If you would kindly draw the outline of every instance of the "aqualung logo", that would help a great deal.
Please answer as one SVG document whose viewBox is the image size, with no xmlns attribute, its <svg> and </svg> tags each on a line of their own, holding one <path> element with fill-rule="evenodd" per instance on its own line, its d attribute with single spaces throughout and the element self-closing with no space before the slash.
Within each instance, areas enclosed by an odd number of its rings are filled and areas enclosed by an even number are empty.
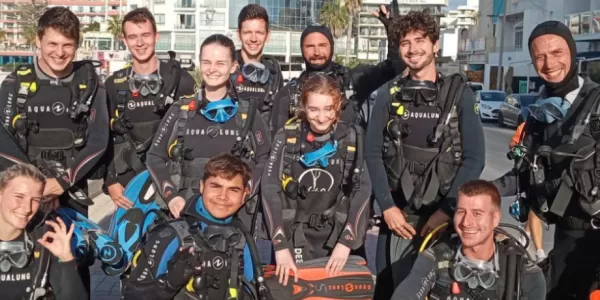
<svg viewBox="0 0 600 300">
<path fill-rule="evenodd" d="M 214 258 L 213 258 L 212 262 L 214 270 L 220 270 L 222 269 L 224 265 L 224 261 L 222 257 L 218 256 Z"/>
<path fill-rule="evenodd" d="M 0 281 L 3 282 L 8 282 L 23 281 L 27 281 L 31 280 L 31 273 L 9 273 L 7 274 L 0 274 Z"/>
<path fill-rule="evenodd" d="M 247 86 L 242 85 L 238 85 L 237 87 L 237 91 L 240 93 L 246 92 L 247 93 L 266 93 L 266 91 L 265 89 L 261 87 Z"/>
<path fill-rule="evenodd" d="M 59 102 L 55 102 L 52 106 L 52 112 L 56 115 L 60 115 L 64 113 L 65 111 L 65 106 L 63 103 Z"/>
<path fill-rule="evenodd" d="M 139 101 L 129 100 L 127 104 L 127 108 L 130 110 L 135 110 L 136 108 L 140 108 L 152 106 L 154 105 L 154 102 L 149 100 L 143 101 Z"/>
<path fill-rule="evenodd" d="M 403 115 L 402 113 L 402 117 L 404 120 L 413 119 L 439 119 L 440 115 L 439 113 L 435 112 L 413 112 L 406 109 L 405 109 Z"/>
<path fill-rule="evenodd" d="M 211 126 L 206 129 L 186 129 L 186 133 L 185 134 L 189 136 L 194 136 L 201 135 L 199 136 L 208 135 L 213 137 L 218 136 L 236 136 L 240 135 L 239 130 L 229 129 L 223 129 L 213 126 Z"/>
</svg>

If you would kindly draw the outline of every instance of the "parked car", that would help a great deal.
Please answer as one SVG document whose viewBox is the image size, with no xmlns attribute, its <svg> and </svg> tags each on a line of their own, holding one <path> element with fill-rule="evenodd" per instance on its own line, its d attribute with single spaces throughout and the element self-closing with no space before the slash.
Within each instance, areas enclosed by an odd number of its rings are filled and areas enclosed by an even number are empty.
<svg viewBox="0 0 600 300">
<path fill-rule="evenodd" d="M 503 91 L 493 90 L 485 90 L 480 91 L 476 91 L 475 94 L 476 103 L 478 103 L 479 107 L 479 114 L 482 121 L 486 121 L 497 120 L 499 110 L 501 106 L 505 99 L 505 94 Z"/>
<path fill-rule="evenodd" d="M 478 82 L 467 82 L 467 84 L 472 90 L 475 94 L 475 92 L 483 90 L 483 84 Z"/>
<path fill-rule="evenodd" d="M 538 96 L 539 95 L 533 94 L 512 94 L 505 98 L 504 102 L 501 106 L 498 115 L 498 122 L 501 127 L 506 126 L 512 126 L 516 127 L 518 126 L 527 119 L 529 113 L 528 106 L 534 103 Z"/>
</svg>

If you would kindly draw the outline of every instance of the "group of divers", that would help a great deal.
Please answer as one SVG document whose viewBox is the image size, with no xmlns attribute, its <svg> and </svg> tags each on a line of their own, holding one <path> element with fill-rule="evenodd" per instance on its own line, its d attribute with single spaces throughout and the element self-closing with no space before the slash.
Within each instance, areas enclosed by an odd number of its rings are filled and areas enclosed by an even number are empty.
<svg viewBox="0 0 600 300">
<path fill-rule="evenodd" d="M 0 299 L 42 299 L 75 300 L 90 298 L 90 264 L 99 264 L 108 276 L 119 276 L 122 299 L 287 299 L 562 299 L 600 299 L 599 211 L 600 161 L 600 87 L 583 74 L 577 74 L 575 42 L 568 28 L 558 20 L 538 24 L 527 41 L 533 64 L 544 85 L 507 157 L 513 161 L 508 173 L 493 181 L 479 180 L 485 161 L 484 135 L 474 94 L 461 74 L 440 74 L 434 61 L 439 49 L 439 27 L 427 12 L 412 12 L 398 17 L 396 7 L 381 6 L 374 14 L 385 26 L 388 38 L 388 59 L 377 64 L 348 68 L 333 62 L 334 39 L 328 27 L 313 23 L 302 32 L 300 44 L 306 70 L 285 84 L 277 60 L 261 53 L 269 37 L 269 18 L 264 7 L 250 3 L 239 12 L 237 33 L 242 49 L 236 50 L 232 39 L 217 33 L 202 41 L 198 66 L 203 81 L 199 85 L 171 54 L 171 59 L 159 61 L 154 50 L 159 37 L 153 16 L 145 7 L 130 11 L 122 20 L 123 41 L 131 53 L 132 62 L 102 82 L 96 73 L 97 61 L 74 61 L 80 35 L 78 18 L 64 6 L 47 9 L 38 21 L 36 62 L 18 67 L 0 86 L 0 119 L 3 123 L 0 151 Z M 516 196 L 508 213 L 521 223 L 533 216 L 556 226 L 553 249 L 547 257 L 532 257 L 528 251 L 529 237 L 520 227 L 501 223 L 501 197 Z M 88 219 L 87 179 L 104 179 L 104 191 L 117 206 L 108 231 Z M 366 262 L 365 239 L 370 227 L 379 226 L 375 282 Z M 271 258 L 259 255 L 257 240 L 270 240 Z M 383 214 L 375 218 L 372 207 L 374 200 Z M 373 106 L 368 97 L 377 92 Z"/>
</svg>

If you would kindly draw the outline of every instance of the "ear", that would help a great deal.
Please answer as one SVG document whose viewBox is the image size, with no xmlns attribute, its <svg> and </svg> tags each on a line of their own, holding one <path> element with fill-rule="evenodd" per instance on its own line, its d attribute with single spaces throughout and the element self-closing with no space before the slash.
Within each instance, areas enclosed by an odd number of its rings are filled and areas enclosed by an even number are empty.
<svg viewBox="0 0 600 300">
<path fill-rule="evenodd" d="M 237 36 L 239 41 L 241 42 L 242 41 L 241 36 L 241 29 L 238 28 L 236 32 L 237 32 Z"/>
<path fill-rule="evenodd" d="M 38 35 L 36 33 L 35 44 L 36 42 L 36 46 L 39 50 L 41 47 L 41 41 Z"/>
<path fill-rule="evenodd" d="M 199 190 L 200 194 L 203 194 L 204 185 L 204 181 L 202 179 L 200 182 Z"/>
<path fill-rule="evenodd" d="M 231 68 L 230 73 L 233 74 L 237 71 L 238 65 L 238 64 L 237 60 L 234 60 Z"/>
<path fill-rule="evenodd" d="M 157 32 L 156 31 L 155 38 L 155 43 L 159 43 L 158 42 L 160 38 L 160 34 Z"/>
<path fill-rule="evenodd" d="M 494 228 L 498 227 L 500 223 L 501 217 L 501 210 L 496 210 L 493 214 L 492 219 L 493 217 L 493 224 Z"/>
<path fill-rule="evenodd" d="M 268 27 L 267 30 L 267 36 L 265 41 L 265 45 L 270 39 L 270 35 L 271 36 L 270 34 L 271 32 Z"/>
<path fill-rule="evenodd" d="M 434 55 L 436 55 L 439 51 L 440 47 L 439 38 L 434 44 L 433 51 L 434 49 Z"/>
</svg>

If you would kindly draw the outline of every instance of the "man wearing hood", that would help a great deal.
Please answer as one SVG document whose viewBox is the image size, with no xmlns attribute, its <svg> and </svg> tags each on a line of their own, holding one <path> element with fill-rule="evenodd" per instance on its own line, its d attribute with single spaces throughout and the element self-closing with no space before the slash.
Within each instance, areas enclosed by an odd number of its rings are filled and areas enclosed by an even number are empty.
<svg viewBox="0 0 600 300">
<path fill-rule="evenodd" d="M 403 71 L 405 66 L 399 57 L 398 46 L 396 42 L 388 39 L 388 59 L 376 65 L 360 65 L 351 69 L 345 67 L 334 62 L 334 38 L 329 28 L 319 24 L 314 24 L 309 26 L 302 32 L 300 40 L 301 49 L 306 68 L 297 79 L 293 79 L 275 95 L 273 111 L 270 124 L 273 134 L 284 125 L 287 120 L 296 115 L 299 98 L 303 84 L 307 78 L 315 74 L 327 74 L 337 79 L 340 84 L 344 98 L 343 110 L 341 114 L 341 120 L 348 123 L 361 125 L 366 128 L 365 116 L 361 116 L 361 108 L 364 101 L 368 99 L 369 95 L 386 82 L 392 79 Z M 378 15 L 379 19 L 386 26 L 386 32 L 390 22 L 389 13 L 383 5 Z"/>
<path fill-rule="evenodd" d="M 589 79 L 578 76 L 577 71 L 575 42 L 567 26 L 557 21 L 547 21 L 538 25 L 532 32 L 528 42 L 533 65 L 545 84 L 536 103 L 530 107 L 530 114 L 526 121 L 523 148 L 526 152 L 523 160 L 513 170 L 495 182 L 503 195 L 514 195 L 518 191 L 525 192 L 529 199 L 514 204 L 521 206 L 520 212 L 525 213 L 530 209 L 544 221 L 556 225 L 553 248 L 543 265 L 551 264 L 547 276 L 549 299 L 587 299 L 597 277 L 600 260 L 597 250 L 600 245 L 600 232 L 593 229 L 598 228 L 597 209 L 600 202 L 596 196 L 599 172 L 595 150 L 598 146 L 595 141 L 600 139 L 598 132 L 598 85 Z"/>
</svg>

